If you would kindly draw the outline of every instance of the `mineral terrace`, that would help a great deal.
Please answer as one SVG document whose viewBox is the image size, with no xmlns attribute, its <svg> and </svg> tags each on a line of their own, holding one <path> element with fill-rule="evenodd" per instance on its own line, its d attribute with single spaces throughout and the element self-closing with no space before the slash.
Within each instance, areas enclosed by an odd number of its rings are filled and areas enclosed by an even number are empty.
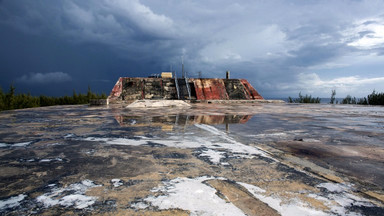
<svg viewBox="0 0 384 216">
<path fill-rule="evenodd" d="M 0 112 L 0 215 L 361 215 L 384 215 L 384 107 L 329 105 L 324 104 L 310 105 L 280 104 L 215 104 L 197 103 L 187 107 L 127 108 L 119 104 L 104 106 L 59 106 Z"/>
</svg>

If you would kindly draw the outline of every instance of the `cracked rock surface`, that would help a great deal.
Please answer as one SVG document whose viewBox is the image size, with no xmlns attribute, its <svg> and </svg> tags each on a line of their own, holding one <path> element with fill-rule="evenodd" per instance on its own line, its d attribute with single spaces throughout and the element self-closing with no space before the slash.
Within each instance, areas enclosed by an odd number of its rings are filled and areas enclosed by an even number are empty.
<svg viewBox="0 0 384 216">
<path fill-rule="evenodd" d="M 143 109 L 137 108 L 132 109 L 119 105 L 93 107 L 85 106 L 57 106 L 0 112 L 0 215 L 218 215 L 384 215 L 384 107 L 378 107 L 317 104 L 306 105 L 284 104 L 197 104 L 187 107 L 175 107 Z"/>
</svg>

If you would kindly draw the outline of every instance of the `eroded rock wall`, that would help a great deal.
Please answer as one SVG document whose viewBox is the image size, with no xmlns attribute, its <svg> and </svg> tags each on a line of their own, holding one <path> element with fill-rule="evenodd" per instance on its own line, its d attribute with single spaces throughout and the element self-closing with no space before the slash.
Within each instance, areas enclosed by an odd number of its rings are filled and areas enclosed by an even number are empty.
<svg viewBox="0 0 384 216">
<path fill-rule="evenodd" d="M 176 86 L 175 79 L 171 78 L 136 78 L 120 77 L 111 92 L 109 99 L 111 102 L 116 101 L 121 101 L 143 99 L 181 99 L 188 100 L 188 99 L 195 100 L 247 100 L 264 99 L 252 86 L 246 79 L 198 79 L 192 78 L 187 80 L 183 79 L 177 79 L 179 90 L 179 98 L 178 97 Z M 188 89 L 188 85 L 191 97 L 189 95 Z"/>
</svg>

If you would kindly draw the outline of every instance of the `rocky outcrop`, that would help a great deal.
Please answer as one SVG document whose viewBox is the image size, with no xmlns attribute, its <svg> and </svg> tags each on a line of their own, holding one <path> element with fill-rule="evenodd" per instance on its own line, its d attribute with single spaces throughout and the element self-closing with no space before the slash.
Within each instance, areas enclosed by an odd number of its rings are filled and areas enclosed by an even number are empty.
<svg viewBox="0 0 384 216">
<path fill-rule="evenodd" d="M 169 100 L 179 99 L 188 100 L 263 100 L 263 98 L 252 86 L 246 79 L 200 79 L 192 78 L 187 80 L 183 79 L 165 78 L 138 78 L 120 77 L 110 93 L 109 100 L 110 102 L 119 101 L 126 101 L 142 99 Z M 178 84 L 179 90 L 176 87 Z"/>
</svg>

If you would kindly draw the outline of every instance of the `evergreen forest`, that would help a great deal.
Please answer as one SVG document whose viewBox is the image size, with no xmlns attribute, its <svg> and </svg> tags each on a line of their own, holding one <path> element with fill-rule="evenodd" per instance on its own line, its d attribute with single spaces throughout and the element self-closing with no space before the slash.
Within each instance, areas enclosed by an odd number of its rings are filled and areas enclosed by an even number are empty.
<svg viewBox="0 0 384 216">
<path fill-rule="evenodd" d="M 53 97 L 49 96 L 39 95 L 41 96 L 33 96 L 30 94 L 20 93 L 22 94 L 15 94 L 15 88 L 12 84 L 9 88 L 8 92 L 4 92 L 0 87 L 0 111 L 5 110 L 20 109 L 27 108 L 48 106 L 61 105 L 69 105 L 84 104 L 88 104 L 91 99 L 106 99 L 107 97 L 105 93 L 99 94 L 93 93 L 89 86 L 86 94 L 77 93 L 74 89 L 72 96 Z"/>
</svg>

